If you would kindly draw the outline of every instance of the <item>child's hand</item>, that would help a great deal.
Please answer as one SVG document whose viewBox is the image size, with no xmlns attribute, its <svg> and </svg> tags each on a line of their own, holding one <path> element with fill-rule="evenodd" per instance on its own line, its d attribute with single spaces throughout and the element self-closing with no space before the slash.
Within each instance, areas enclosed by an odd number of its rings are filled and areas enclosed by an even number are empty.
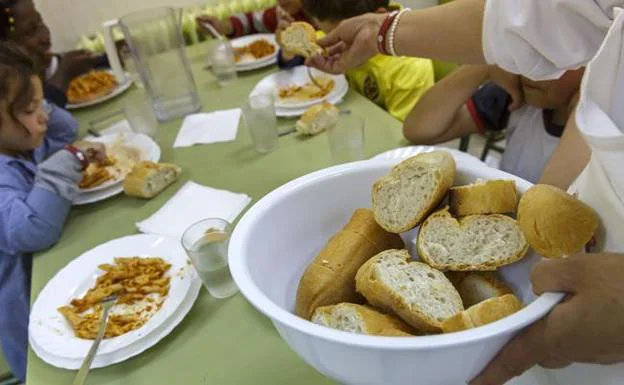
<svg viewBox="0 0 624 385">
<path fill-rule="evenodd" d="M 86 141 L 79 141 L 73 144 L 73 146 L 80 150 L 86 155 L 87 159 L 90 163 L 103 163 L 107 158 L 105 146 L 101 143 L 98 143 Z"/>
<path fill-rule="evenodd" d="M 200 32 L 204 35 L 213 35 L 209 28 L 206 27 L 205 24 L 209 24 L 214 27 L 216 31 L 225 36 L 229 36 L 234 33 L 234 29 L 232 23 L 228 20 L 221 20 L 215 17 L 204 15 L 196 17 L 196 20 L 198 24 Z"/>
<path fill-rule="evenodd" d="M 511 97 L 512 101 L 508 108 L 511 111 L 517 110 L 525 104 L 524 97 L 520 80 L 520 76 L 515 74 L 509 73 L 496 66 L 490 66 L 488 76 L 489 80 L 504 89 Z"/>
<path fill-rule="evenodd" d="M 77 50 L 68 52 L 62 55 L 57 72 L 69 81 L 93 69 L 98 58 L 90 52 L 85 50 Z"/>
<path fill-rule="evenodd" d="M 278 33 L 284 30 L 290 26 L 290 24 L 294 22 L 295 20 L 291 15 L 282 8 L 278 6 L 277 9 L 277 29 L 276 33 Z"/>
</svg>

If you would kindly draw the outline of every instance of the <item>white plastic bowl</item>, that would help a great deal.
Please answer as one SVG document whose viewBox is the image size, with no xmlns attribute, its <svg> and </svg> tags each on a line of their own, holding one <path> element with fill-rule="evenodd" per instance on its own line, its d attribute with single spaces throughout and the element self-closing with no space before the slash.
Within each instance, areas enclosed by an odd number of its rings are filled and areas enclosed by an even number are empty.
<svg viewBox="0 0 624 385">
<path fill-rule="evenodd" d="M 281 336 L 294 351 L 319 372 L 345 385 L 453 385 L 464 384 L 479 373 L 504 344 L 523 328 L 546 315 L 562 298 L 561 294 L 549 293 L 536 298 L 531 289 L 529 274 L 531 266 L 540 259 L 532 253 L 520 262 L 500 270 L 504 278 L 528 306 L 514 315 L 484 327 L 453 334 L 406 338 L 373 337 L 342 332 L 313 324 L 293 314 L 296 292 L 301 274 L 332 235 L 346 224 L 355 208 L 371 206 L 371 188 L 374 182 L 388 172 L 397 160 L 353 162 L 352 163 L 318 171 L 290 182 L 269 194 L 248 211 L 236 228 L 230 243 L 229 255 L 232 274 L 242 293 L 257 309 L 270 318 Z M 473 163 L 458 163 L 455 185 L 469 184 L 478 179 L 515 179 L 520 194 L 531 187 L 530 183 L 503 172 Z M 403 235 L 414 257 L 414 232 Z"/>
</svg>

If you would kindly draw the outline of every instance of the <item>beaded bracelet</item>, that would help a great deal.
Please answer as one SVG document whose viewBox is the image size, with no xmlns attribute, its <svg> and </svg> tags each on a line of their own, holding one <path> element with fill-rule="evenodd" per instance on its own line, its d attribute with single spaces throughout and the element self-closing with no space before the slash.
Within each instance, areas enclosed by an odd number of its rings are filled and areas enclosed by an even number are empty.
<svg viewBox="0 0 624 385">
<path fill-rule="evenodd" d="M 388 45 L 387 43 L 388 31 L 399 13 L 399 11 L 393 11 L 387 15 L 384 21 L 381 26 L 377 36 L 377 41 L 378 49 L 380 53 L 385 55 L 389 55 L 388 48 L 387 50 Z"/>
<path fill-rule="evenodd" d="M 408 12 L 412 10 L 409 8 L 405 8 L 399 12 L 393 20 L 389 29 L 387 33 L 388 35 L 388 51 L 390 55 L 394 56 L 398 56 L 395 45 L 396 39 L 396 32 L 398 28 L 399 23 L 403 15 Z"/>
</svg>

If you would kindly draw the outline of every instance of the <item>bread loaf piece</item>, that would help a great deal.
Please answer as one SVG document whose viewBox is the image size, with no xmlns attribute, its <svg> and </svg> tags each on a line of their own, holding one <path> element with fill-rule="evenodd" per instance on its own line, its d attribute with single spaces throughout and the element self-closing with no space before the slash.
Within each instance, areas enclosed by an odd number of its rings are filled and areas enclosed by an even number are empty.
<svg viewBox="0 0 624 385">
<path fill-rule="evenodd" d="M 180 167 L 172 164 L 158 164 L 151 162 L 142 162 L 135 166 L 131 172 L 127 176 L 124 182 L 123 186 L 125 194 L 141 198 L 150 199 L 156 196 L 163 191 L 170 185 L 179 179 L 182 171 Z"/>
<path fill-rule="evenodd" d="M 413 331 L 411 327 L 402 321 L 392 316 L 380 312 L 370 307 L 356 304 L 345 303 L 317 308 L 312 317 L 312 322 L 325 326 L 347 332 L 369 335 L 384 336 L 412 336 Z"/>
<path fill-rule="evenodd" d="M 428 153 L 424 153 L 408 159 L 395 166 L 389 174 L 375 183 L 372 190 L 373 208 L 377 222 L 387 231 L 395 233 L 401 233 L 412 229 L 421 223 L 431 211 L 437 207 L 445 196 L 453 183 L 456 167 L 454 159 L 447 151 L 435 151 Z"/>
<path fill-rule="evenodd" d="M 599 225 L 599 217 L 592 208 L 569 194 L 555 187 L 546 185 L 536 185 L 523 194 L 518 209 L 518 222 L 532 248 L 539 254 L 548 258 L 557 258 L 574 254 L 582 251 L 584 246 L 592 239 Z"/>
<path fill-rule="evenodd" d="M 525 256 L 528 250 L 528 244 L 524 235 L 514 219 L 507 216 L 497 214 L 487 215 L 476 215 L 464 217 L 459 220 L 452 217 L 447 207 L 432 214 L 423 224 L 420 229 L 417 240 L 417 247 L 420 258 L 429 265 L 440 270 L 463 271 L 491 271 L 520 260 Z"/>
<path fill-rule="evenodd" d="M 452 187 L 449 192 L 449 198 L 450 212 L 454 215 L 460 217 L 471 215 L 498 214 L 515 214 L 518 203 L 515 181 L 510 180 L 491 180 L 476 183 L 471 185 L 464 186 Z"/>
<path fill-rule="evenodd" d="M 467 308 L 489 299 L 513 293 L 512 289 L 504 282 L 497 277 L 496 273 L 492 272 L 471 272 L 467 273 L 461 272 L 449 272 L 447 276 L 457 289 L 463 301 L 464 307 Z"/>
<path fill-rule="evenodd" d="M 442 321 L 464 310 L 462 301 L 457 291 L 443 273 L 430 267 L 423 263 L 410 261 L 411 257 L 406 250 L 387 250 L 372 258 L 361 267 L 356 276 L 356 290 L 365 297 L 371 305 L 390 314 L 395 314 L 419 331 L 435 333 L 440 332 Z"/>
<path fill-rule="evenodd" d="M 507 294 L 503 296 L 492 298 L 475 305 L 464 311 L 446 320 L 442 324 L 443 333 L 451 333 L 474 328 L 486 325 L 495 322 L 511 315 L 523 308 L 523 304 L 517 297 L 512 294 Z"/>
<path fill-rule="evenodd" d="M 313 26 L 305 22 L 293 22 L 284 30 L 278 33 L 277 40 L 279 45 L 286 51 L 290 53 L 308 58 L 317 54 L 322 54 L 323 50 L 317 43 L 316 31 Z"/>
<path fill-rule="evenodd" d="M 357 209 L 348 224 L 339 232 L 333 236 L 305 271 L 299 283 L 296 298 L 296 314 L 305 319 L 309 319 L 316 308 L 345 302 L 356 303 L 362 302 L 362 298 L 355 292 L 355 276 L 361 265 L 378 253 L 389 248 L 401 248 L 405 246 L 402 240 L 398 235 L 389 233 L 382 229 L 375 221 L 372 211 L 367 209 Z"/>
<path fill-rule="evenodd" d="M 335 126 L 339 119 L 339 110 L 333 104 L 326 102 L 324 102 L 313 106 L 308 109 L 297 122 L 295 127 L 298 132 L 303 135 L 316 135 Z"/>
</svg>

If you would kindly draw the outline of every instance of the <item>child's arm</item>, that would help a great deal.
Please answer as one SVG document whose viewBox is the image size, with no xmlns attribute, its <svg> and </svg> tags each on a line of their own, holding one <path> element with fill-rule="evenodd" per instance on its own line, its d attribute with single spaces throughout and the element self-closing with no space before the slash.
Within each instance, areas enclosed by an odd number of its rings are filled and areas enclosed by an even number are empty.
<svg viewBox="0 0 624 385">
<path fill-rule="evenodd" d="M 43 144 L 35 150 L 35 159 L 40 162 L 56 152 L 64 148 L 65 145 L 73 143 L 77 139 L 78 129 L 78 123 L 69 112 L 53 104 L 48 104 L 49 111 L 48 130 Z"/>
<path fill-rule="evenodd" d="M 0 216 L 2 223 L 0 235 L 3 239 L 0 243 L 13 252 L 31 253 L 51 247 L 59 238 L 66 218 L 77 190 L 77 183 L 81 177 L 81 163 L 68 151 L 59 151 L 39 165 L 34 184 L 30 191 L 22 191 L 14 181 L 24 177 L 16 172 L 15 178 L 8 178 L 0 187 Z"/>
<path fill-rule="evenodd" d="M 442 80 L 424 94 L 406 119 L 403 128 L 404 136 L 412 142 L 420 144 L 435 144 L 440 143 L 473 133 L 477 132 L 478 128 L 466 106 L 471 97 L 488 78 L 489 66 L 462 66 Z"/>
</svg>

